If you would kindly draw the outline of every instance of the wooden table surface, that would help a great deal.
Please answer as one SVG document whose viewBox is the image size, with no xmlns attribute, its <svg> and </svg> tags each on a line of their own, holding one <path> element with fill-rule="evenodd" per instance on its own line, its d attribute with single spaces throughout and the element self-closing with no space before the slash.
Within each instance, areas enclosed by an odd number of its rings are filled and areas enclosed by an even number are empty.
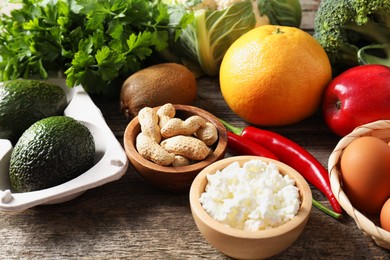
<svg viewBox="0 0 390 260">
<path fill-rule="evenodd" d="M 130 165 L 127 172 L 121 179 L 93 189 L 70 201 L 60 204 L 39 206 L 20 212 L 0 212 L 0 259 L 229 259 L 208 244 L 197 229 L 191 214 L 187 192 L 177 194 L 159 190 L 147 184 Z M 357 228 L 353 219 L 346 214 L 342 220 L 335 220 L 313 207 L 306 229 L 293 245 L 272 259 L 389 259 L 389 251 L 378 247 Z M 319 113 L 306 120 L 292 126 L 268 128 L 295 141 L 305 147 L 326 167 L 328 158 L 339 139 L 329 131 Z M 239 126 L 248 125 L 228 109 L 219 91 L 218 79 L 202 78 L 198 80 L 198 95 L 195 105 Z M 96 104 L 101 110 L 108 124 L 117 138 L 122 143 L 124 130 L 130 119 L 126 118 L 119 109 L 119 101 L 93 97 Z M 311 31 L 315 10 L 320 2 L 313 0 L 302 1 L 304 14 L 301 28 Z M 318 190 L 312 187 L 313 197 L 329 207 L 327 200 Z"/>
</svg>

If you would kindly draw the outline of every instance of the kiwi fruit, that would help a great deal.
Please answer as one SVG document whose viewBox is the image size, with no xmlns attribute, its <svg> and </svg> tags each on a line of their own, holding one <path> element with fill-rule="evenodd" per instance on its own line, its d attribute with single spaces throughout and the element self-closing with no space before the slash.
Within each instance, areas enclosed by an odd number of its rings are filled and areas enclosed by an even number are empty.
<svg viewBox="0 0 390 260">
<path fill-rule="evenodd" d="M 197 86 L 195 75 L 183 65 L 176 63 L 161 63 L 140 70 L 128 77 L 124 82 L 121 89 L 120 98 L 120 105 L 121 109 L 126 116 L 131 117 L 137 116 L 139 111 L 144 107 L 154 107 L 163 105 L 167 103 L 191 105 L 196 98 Z"/>
</svg>

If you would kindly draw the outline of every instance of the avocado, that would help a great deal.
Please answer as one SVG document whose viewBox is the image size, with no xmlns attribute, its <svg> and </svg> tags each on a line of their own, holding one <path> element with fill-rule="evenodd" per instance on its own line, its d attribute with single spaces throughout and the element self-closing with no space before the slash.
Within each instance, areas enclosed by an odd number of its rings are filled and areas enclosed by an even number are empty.
<svg viewBox="0 0 390 260">
<path fill-rule="evenodd" d="M 77 120 L 67 116 L 52 116 L 38 121 L 29 127 L 22 135 L 17 142 L 11 154 L 9 170 L 10 183 L 13 189 L 18 192 L 28 192 L 52 187 L 68 181 L 80 175 L 92 167 L 94 163 L 95 151 L 95 144 L 94 139 L 89 129 Z"/>
<path fill-rule="evenodd" d="M 16 80 L 12 80 L 0 82 L 0 139 L 8 139 L 14 144 L 26 129 L 38 120 L 51 116 L 62 115 L 67 105 L 66 93 L 61 87 L 44 81 L 24 79 L 18 79 Z"/>
</svg>

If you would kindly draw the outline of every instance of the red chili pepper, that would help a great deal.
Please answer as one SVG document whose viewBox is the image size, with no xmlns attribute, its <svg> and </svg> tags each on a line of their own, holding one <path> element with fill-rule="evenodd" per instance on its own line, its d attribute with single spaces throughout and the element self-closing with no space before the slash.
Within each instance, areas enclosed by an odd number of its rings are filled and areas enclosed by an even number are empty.
<svg viewBox="0 0 390 260">
<path fill-rule="evenodd" d="M 229 131 L 228 134 L 228 148 L 232 150 L 235 153 L 242 155 L 253 155 L 265 157 L 272 159 L 279 160 L 276 155 L 267 149 L 257 143 L 252 141 L 253 140 L 248 139 Z"/>
<path fill-rule="evenodd" d="M 276 155 L 281 162 L 285 163 L 299 172 L 309 182 L 322 192 L 328 199 L 335 212 L 342 213 L 342 210 L 331 189 L 329 177 L 327 171 L 318 160 L 306 150 L 298 144 L 291 140 L 281 135 L 271 131 L 264 130 L 251 126 L 243 128 L 235 127 L 222 120 L 221 121 L 227 129 L 238 135 L 245 137 L 261 145 Z"/>
</svg>

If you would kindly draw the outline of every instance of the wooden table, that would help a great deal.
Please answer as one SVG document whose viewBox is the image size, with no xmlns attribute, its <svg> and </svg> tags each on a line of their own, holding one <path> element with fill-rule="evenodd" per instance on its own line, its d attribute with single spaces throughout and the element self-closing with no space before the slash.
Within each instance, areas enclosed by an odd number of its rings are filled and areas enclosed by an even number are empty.
<svg viewBox="0 0 390 260">
<path fill-rule="evenodd" d="M 207 243 L 198 230 L 191 215 L 187 193 L 176 194 L 159 190 L 145 183 L 130 165 L 126 174 L 119 180 L 88 191 L 76 198 L 63 204 L 39 206 L 20 212 L 0 212 L 0 259 L 6 259 L 221 259 L 229 259 Z M 389 259 L 389 252 L 377 246 L 357 228 L 352 218 L 346 216 L 341 220 L 335 220 L 313 207 L 307 226 L 303 233 L 293 245 L 272 259 Z M 328 157 L 339 139 L 329 131 L 319 113 L 312 117 L 292 126 L 268 128 L 297 142 L 310 151 L 323 165 L 327 166 Z M 248 125 L 231 112 L 221 96 L 217 79 L 201 78 L 198 83 L 198 95 L 195 105 L 200 107 L 238 126 Z M 122 143 L 124 129 L 130 120 L 119 111 L 119 100 L 109 100 L 99 97 L 92 97 L 101 110 L 108 124 L 117 138 Z M 304 14 L 302 28 L 311 31 L 315 11 L 319 1 L 307 0 L 302 2 Z M 329 207 L 327 200 L 318 190 L 312 187 L 313 197 Z"/>
</svg>

